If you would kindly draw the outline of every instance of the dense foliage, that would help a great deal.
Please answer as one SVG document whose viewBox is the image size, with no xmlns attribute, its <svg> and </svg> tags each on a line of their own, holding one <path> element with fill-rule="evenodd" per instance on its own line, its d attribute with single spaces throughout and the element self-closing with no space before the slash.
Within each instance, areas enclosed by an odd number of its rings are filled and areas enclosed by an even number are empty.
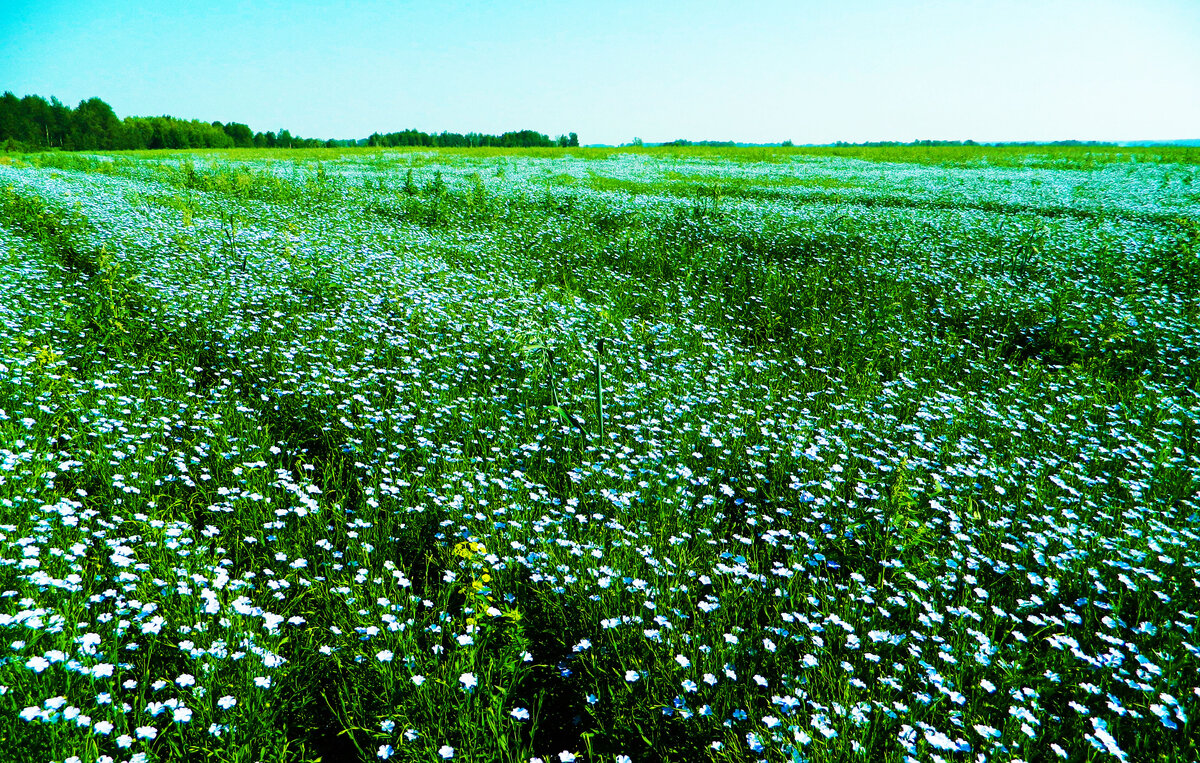
<svg viewBox="0 0 1200 763">
<path fill-rule="evenodd" d="M 10 91 L 0 97 L 0 147 L 9 151 L 24 151 L 55 148 L 65 150 L 107 150 L 259 147 L 264 148 L 307 148 L 331 146 L 335 142 L 293 137 L 288 130 L 255 134 L 244 124 L 183 120 L 168 116 L 118 118 L 110 106 L 99 98 L 86 99 L 73 110 L 52 97 L 49 102 L 36 94 L 18 98 Z"/>
<path fill-rule="evenodd" d="M 52 761 L 594 761 L 1185 761 L 1200 758 L 1200 646 L 1200 171 L 1190 165 L 1056 155 L 956 166 L 905 164 L 709 148 L 644 151 L 381 151 L 134 157 L 49 153 L 0 159 L 0 750 Z"/>
<path fill-rule="evenodd" d="M 245 124 L 185 120 L 167 116 L 118 118 L 111 107 L 99 98 L 86 99 L 73 110 L 53 97 L 48 102 L 36 94 L 20 98 L 6 91 L 0 99 L 0 149 L 8 151 L 30 151 L 44 149 L 80 150 L 127 150 L 215 148 L 310 148 L 355 145 L 355 140 L 321 140 L 292 136 L 289 130 L 255 133 Z M 500 135 L 443 133 L 431 134 L 415 130 L 371 135 L 364 143 L 371 146 L 490 147 L 579 147 L 578 136 L 574 133 L 553 139 L 531 130 L 507 132 Z"/>
<path fill-rule="evenodd" d="M 530 130 L 507 132 L 500 135 L 491 135 L 476 133 L 461 134 L 446 132 L 431 134 L 415 130 L 383 134 L 375 133 L 368 138 L 367 145 L 374 147 L 418 147 L 469 148 L 488 147 L 513 148 L 522 147 L 579 147 L 578 134 L 572 133 L 552 140 L 546 135 Z"/>
</svg>

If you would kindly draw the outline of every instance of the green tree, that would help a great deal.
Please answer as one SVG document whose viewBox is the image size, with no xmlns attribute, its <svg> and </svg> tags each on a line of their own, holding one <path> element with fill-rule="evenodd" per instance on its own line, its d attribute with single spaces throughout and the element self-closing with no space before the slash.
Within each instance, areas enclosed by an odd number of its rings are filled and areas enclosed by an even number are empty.
<svg viewBox="0 0 1200 763">
<path fill-rule="evenodd" d="M 254 135 L 248 126 L 241 123 L 231 122 L 225 124 L 222 129 L 233 141 L 234 146 L 246 148 L 254 146 Z"/>
<path fill-rule="evenodd" d="M 81 102 L 75 109 L 70 132 L 74 148 L 90 150 L 108 150 L 117 148 L 120 140 L 121 123 L 109 105 L 98 97 L 94 97 Z"/>
<path fill-rule="evenodd" d="M 34 95 L 27 95 L 21 99 L 20 105 L 24 118 L 21 122 L 21 133 L 18 138 L 26 144 L 32 147 L 51 147 L 55 145 L 52 141 L 50 133 L 50 125 L 52 121 L 50 104 L 42 97 Z"/>
<path fill-rule="evenodd" d="M 6 91 L 0 98 L 0 141 L 12 141 L 14 144 L 20 140 L 20 128 L 23 116 L 19 99 L 10 91 Z"/>
<path fill-rule="evenodd" d="M 47 132 L 49 136 L 49 141 L 48 145 L 67 148 L 73 121 L 73 114 L 71 109 L 52 96 L 49 102 Z"/>
<path fill-rule="evenodd" d="M 123 122 L 123 140 L 121 148 L 130 149 L 145 149 L 150 147 L 154 136 L 154 126 L 148 119 L 134 117 L 127 117 Z"/>
</svg>

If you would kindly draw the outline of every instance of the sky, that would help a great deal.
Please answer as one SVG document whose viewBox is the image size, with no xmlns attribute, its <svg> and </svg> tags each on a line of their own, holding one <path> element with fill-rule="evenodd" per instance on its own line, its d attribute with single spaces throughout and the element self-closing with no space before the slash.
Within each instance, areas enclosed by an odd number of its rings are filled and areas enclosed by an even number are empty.
<svg viewBox="0 0 1200 763">
<path fill-rule="evenodd" d="M 134 3 L 123 0 L 0 0 L 0 91 L 56 97 L 70 106 L 95 95 L 109 103 L 120 117 L 161 115 L 247 123 L 255 131 L 286 129 L 304 138 L 353 138 L 406 129 L 493 133 L 530 128 L 553 136 L 574 131 L 584 144 L 702 140 L 815 143 L 878 140 L 1155 140 L 1200 138 L 1200 0 L 783 0 L 776 2 L 628 2 L 624 0 L 391 1 L 167 0 Z"/>
</svg>

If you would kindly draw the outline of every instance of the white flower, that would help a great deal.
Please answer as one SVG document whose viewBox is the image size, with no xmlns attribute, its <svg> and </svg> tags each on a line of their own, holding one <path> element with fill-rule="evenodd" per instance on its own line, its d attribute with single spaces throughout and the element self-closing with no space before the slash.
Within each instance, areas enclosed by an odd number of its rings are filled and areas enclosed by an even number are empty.
<svg viewBox="0 0 1200 763">
<path fill-rule="evenodd" d="M 152 740 L 157 737 L 158 729 L 152 726 L 142 726 L 135 729 L 135 733 L 139 739 L 142 739 Z"/>
<path fill-rule="evenodd" d="M 510 711 L 511 716 L 518 720 L 527 720 L 531 717 L 527 709 L 518 707 Z"/>
<path fill-rule="evenodd" d="M 173 722 L 186 723 L 190 721 L 193 714 L 192 710 L 184 706 L 179 707 L 174 709 L 173 714 Z"/>
<path fill-rule="evenodd" d="M 384 744 L 380 746 L 377 752 L 377 756 L 382 759 L 388 759 L 394 751 L 393 746 Z"/>
<path fill-rule="evenodd" d="M 459 680 L 465 690 L 469 691 L 477 685 L 477 680 L 474 674 L 469 672 L 461 674 Z"/>
<path fill-rule="evenodd" d="M 625 681 L 632 683 L 638 681 L 640 677 L 637 671 L 633 670 L 627 670 L 625 674 Z"/>
<path fill-rule="evenodd" d="M 217 705 L 223 710 L 229 710 L 237 704 L 237 700 L 231 695 L 226 695 L 217 700 Z"/>
<path fill-rule="evenodd" d="M 750 749 L 755 752 L 761 752 L 764 748 L 758 736 L 751 732 L 746 735 L 746 742 Z"/>
<path fill-rule="evenodd" d="M 377 660 L 384 663 L 392 661 L 394 654 L 391 650 L 380 650 L 376 655 Z"/>
<path fill-rule="evenodd" d="M 175 681 L 180 688 L 191 686 L 195 684 L 195 677 L 186 673 L 179 676 Z"/>
<path fill-rule="evenodd" d="M 454 755 L 454 749 L 448 745 L 444 745 L 438 750 L 438 754 L 444 759 L 451 759 Z"/>
<path fill-rule="evenodd" d="M 687 668 L 691 666 L 691 661 L 685 656 L 681 654 L 675 656 L 675 661 L 679 664 L 681 668 Z"/>
<path fill-rule="evenodd" d="M 270 676 L 259 676 L 254 679 L 255 685 L 261 688 L 270 688 L 272 682 Z"/>
<path fill-rule="evenodd" d="M 95 654 L 97 646 L 101 643 L 101 638 L 99 634 L 93 632 L 89 632 L 82 637 L 81 642 L 81 649 L 86 654 Z"/>
<path fill-rule="evenodd" d="M 558 756 L 561 763 L 572 763 L 576 760 L 576 756 L 572 753 L 568 751 L 562 751 Z"/>
</svg>

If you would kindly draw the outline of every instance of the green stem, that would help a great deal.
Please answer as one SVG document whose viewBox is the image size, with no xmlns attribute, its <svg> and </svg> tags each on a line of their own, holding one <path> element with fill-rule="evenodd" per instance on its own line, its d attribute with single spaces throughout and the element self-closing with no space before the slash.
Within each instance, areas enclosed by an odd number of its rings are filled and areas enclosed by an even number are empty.
<svg viewBox="0 0 1200 763">
<path fill-rule="evenodd" d="M 604 424 L 603 399 L 603 383 L 601 359 L 604 353 L 605 340 L 601 338 L 597 340 L 595 367 L 596 389 L 596 402 L 598 427 L 601 438 L 603 438 L 605 433 Z"/>
</svg>

